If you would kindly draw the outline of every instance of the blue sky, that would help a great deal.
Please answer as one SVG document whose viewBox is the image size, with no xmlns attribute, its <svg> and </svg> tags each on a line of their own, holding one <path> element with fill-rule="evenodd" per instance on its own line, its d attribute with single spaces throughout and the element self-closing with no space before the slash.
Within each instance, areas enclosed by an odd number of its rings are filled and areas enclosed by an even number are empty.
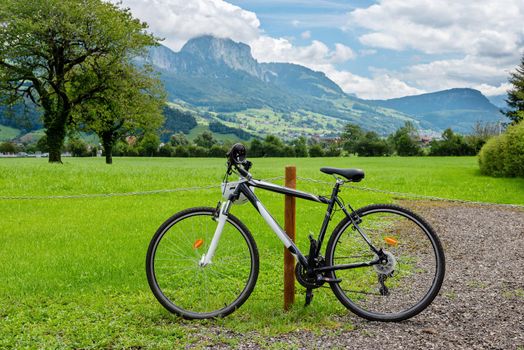
<svg viewBox="0 0 524 350">
<path fill-rule="evenodd" d="M 458 87 L 469 87 L 481 90 L 487 96 L 503 95 L 509 87 L 507 76 L 519 62 L 524 52 L 524 0 L 379 0 L 375 1 L 363 0 L 344 1 L 332 0 L 311 1 L 297 0 L 123 0 L 124 6 L 129 6 L 135 16 L 147 22 L 154 33 L 165 38 L 164 44 L 177 52 L 192 37 L 208 34 L 244 42 L 251 46 L 253 57 L 262 62 L 293 62 L 323 72 L 342 87 L 346 92 L 370 99 L 397 97 Z"/>
</svg>

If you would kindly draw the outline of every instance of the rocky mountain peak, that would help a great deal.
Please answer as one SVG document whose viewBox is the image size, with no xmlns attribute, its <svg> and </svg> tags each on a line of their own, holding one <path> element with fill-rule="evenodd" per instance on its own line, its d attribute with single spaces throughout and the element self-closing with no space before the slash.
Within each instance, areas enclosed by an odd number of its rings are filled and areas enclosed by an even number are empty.
<svg viewBox="0 0 524 350">
<path fill-rule="evenodd" d="M 258 62 L 251 56 L 251 49 L 248 45 L 228 39 L 214 37 L 209 35 L 190 39 L 183 47 L 180 52 L 189 54 L 200 58 L 206 61 L 212 60 L 219 63 L 223 63 L 233 69 L 243 71 L 255 77 L 262 78 L 262 73 L 258 66 Z"/>
</svg>

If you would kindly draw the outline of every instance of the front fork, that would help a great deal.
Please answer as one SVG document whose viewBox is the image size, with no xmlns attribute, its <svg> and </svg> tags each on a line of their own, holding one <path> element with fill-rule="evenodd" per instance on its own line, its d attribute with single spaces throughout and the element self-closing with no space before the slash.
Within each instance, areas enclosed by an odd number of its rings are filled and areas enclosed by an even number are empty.
<svg viewBox="0 0 524 350">
<path fill-rule="evenodd" d="M 222 204 L 219 210 L 217 220 L 218 224 L 217 226 L 210 245 L 206 253 L 203 254 L 201 259 L 198 266 L 204 267 L 211 263 L 217 247 L 225 224 L 227 220 L 228 215 L 231 204 L 230 199 Z"/>
</svg>

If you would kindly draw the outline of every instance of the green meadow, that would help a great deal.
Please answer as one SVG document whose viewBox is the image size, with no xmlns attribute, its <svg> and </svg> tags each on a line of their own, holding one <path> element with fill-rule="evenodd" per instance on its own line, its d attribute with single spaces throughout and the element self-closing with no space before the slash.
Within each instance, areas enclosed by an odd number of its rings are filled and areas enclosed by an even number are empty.
<svg viewBox="0 0 524 350">
<path fill-rule="evenodd" d="M 215 206 L 221 198 L 219 187 L 203 190 L 141 195 L 54 199 L 0 199 L 0 348 L 173 348 L 189 345 L 207 346 L 219 342 L 234 346 L 238 341 L 212 331 L 218 327 L 241 333 L 248 332 L 263 345 L 263 337 L 304 329 L 313 331 L 349 329 L 353 326 L 340 320 L 348 312 L 327 288 L 317 289 L 312 305 L 304 309 L 304 289 L 297 284 L 296 305 L 288 312 L 283 311 L 282 244 L 249 204 L 234 207 L 232 212 L 244 222 L 254 235 L 260 254 L 260 275 L 253 294 L 241 308 L 225 319 L 209 321 L 184 321 L 165 311 L 150 292 L 145 275 L 145 256 L 149 241 L 160 224 L 175 212 L 191 206 Z M 225 159 L 129 158 L 115 158 L 113 166 L 107 166 L 101 158 L 66 158 L 63 165 L 48 164 L 46 159 L 0 159 L 0 197 L 17 196 L 43 196 L 134 192 L 213 185 L 219 186 L 225 171 Z M 497 203 L 524 204 L 524 179 L 493 178 L 480 175 L 476 158 L 427 157 L 411 158 L 386 158 L 252 159 L 254 178 L 269 178 L 283 175 L 285 165 L 296 164 L 298 176 L 332 182 L 333 178 L 318 171 L 321 166 L 358 167 L 366 170 L 366 178 L 356 186 L 456 199 Z M 307 234 L 318 232 L 325 208 L 322 204 L 297 200 L 297 240 L 300 250 L 307 250 Z M 346 188 L 340 196 L 355 207 L 380 202 L 394 202 L 395 196 Z M 277 220 L 283 224 L 283 197 L 278 194 L 256 190 L 258 196 Z M 298 180 L 297 188 L 317 194 L 330 194 L 329 185 Z M 338 213 L 330 227 L 331 231 L 342 217 Z"/>
</svg>

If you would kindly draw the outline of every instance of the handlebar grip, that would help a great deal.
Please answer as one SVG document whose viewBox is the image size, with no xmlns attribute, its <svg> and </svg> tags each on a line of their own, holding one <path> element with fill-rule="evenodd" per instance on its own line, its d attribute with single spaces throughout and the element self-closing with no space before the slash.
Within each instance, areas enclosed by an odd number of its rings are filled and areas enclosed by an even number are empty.
<svg viewBox="0 0 524 350">
<path fill-rule="evenodd" d="M 226 155 L 231 164 L 242 164 L 245 162 L 247 153 L 246 149 L 244 145 L 240 143 L 235 143 L 230 150 Z"/>
</svg>

